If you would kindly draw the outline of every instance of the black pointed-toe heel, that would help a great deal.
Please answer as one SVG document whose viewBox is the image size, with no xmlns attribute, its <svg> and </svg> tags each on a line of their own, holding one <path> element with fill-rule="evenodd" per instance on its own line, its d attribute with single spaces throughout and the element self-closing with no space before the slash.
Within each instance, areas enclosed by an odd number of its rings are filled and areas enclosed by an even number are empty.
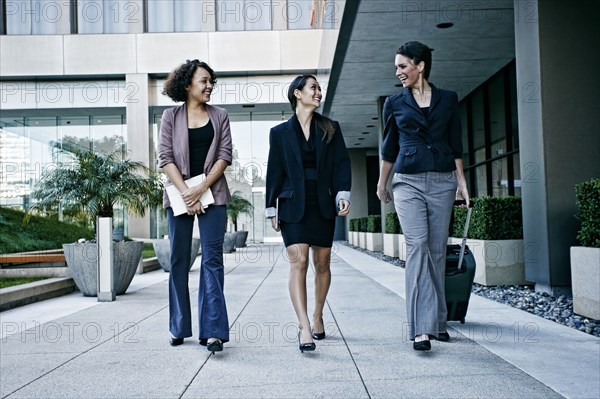
<svg viewBox="0 0 600 399">
<path fill-rule="evenodd" d="M 429 339 L 421 341 L 418 342 L 416 340 L 413 344 L 413 349 L 419 351 L 423 351 L 430 350 L 431 348 L 431 344 Z"/>
<path fill-rule="evenodd" d="M 319 333 L 312 331 L 311 336 L 312 334 L 313 339 L 317 340 L 321 340 L 325 339 L 326 335 L 324 325 L 323 320 L 321 317 L 320 324 L 323 328 L 323 332 Z M 313 326 L 317 324 L 318 323 L 314 323 Z"/>
<path fill-rule="evenodd" d="M 218 339 L 207 344 L 207 350 L 212 353 L 219 352 L 223 351 L 223 344 L 221 340 Z"/>
<path fill-rule="evenodd" d="M 173 338 L 173 336 L 170 340 L 170 345 L 173 346 L 178 346 L 183 344 L 184 342 L 184 338 Z"/>
<path fill-rule="evenodd" d="M 299 331 L 298 335 L 299 351 L 300 349 L 301 353 L 304 353 L 304 351 L 313 351 L 316 349 L 316 345 L 314 342 L 310 343 L 302 343 L 301 340 L 301 331 Z"/>
<path fill-rule="evenodd" d="M 438 333 L 436 339 L 439 341 L 444 342 L 448 342 L 450 339 L 449 333 L 447 332 L 440 332 L 442 333 Z"/>
</svg>

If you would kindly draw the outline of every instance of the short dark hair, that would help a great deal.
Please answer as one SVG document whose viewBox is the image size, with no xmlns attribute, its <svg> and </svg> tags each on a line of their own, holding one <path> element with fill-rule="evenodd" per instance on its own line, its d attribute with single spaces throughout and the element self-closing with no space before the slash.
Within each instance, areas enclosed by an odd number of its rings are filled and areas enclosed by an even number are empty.
<svg viewBox="0 0 600 399">
<path fill-rule="evenodd" d="M 166 95 L 176 102 L 185 102 L 188 98 L 188 93 L 186 89 L 192 82 L 192 79 L 194 74 L 198 68 L 203 68 L 210 74 L 212 85 L 216 84 L 217 78 L 213 69 L 206 63 L 197 59 L 192 60 L 186 60 L 186 62 L 180 65 L 169 74 L 163 88 L 162 94 Z"/>
<path fill-rule="evenodd" d="M 404 44 L 398 49 L 397 53 L 406 57 L 412 60 L 415 65 L 419 64 L 422 60 L 425 64 L 424 71 L 424 75 L 425 79 L 429 79 L 431 69 L 432 59 L 432 53 L 433 49 L 424 44 L 417 41 L 409 41 Z"/>
</svg>

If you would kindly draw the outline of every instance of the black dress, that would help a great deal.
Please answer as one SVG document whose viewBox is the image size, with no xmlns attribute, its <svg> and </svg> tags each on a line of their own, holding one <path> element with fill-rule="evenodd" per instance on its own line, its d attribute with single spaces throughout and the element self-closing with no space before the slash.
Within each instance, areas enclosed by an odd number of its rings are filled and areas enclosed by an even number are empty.
<svg viewBox="0 0 600 399">
<path fill-rule="evenodd" d="M 317 134 L 314 118 L 311 126 L 309 139 L 306 140 L 302 129 L 295 114 L 292 118 L 301 155 L 304 170 L 305 198 L 305 208 L 303 217 L 299 223 L 291 223 L 280 220 L 281 233 L 286 247 L 293 244 L 297 244 L 301 243 L 321 247 L 332 247 L 335 225 L 335 219 L 328 219 L 323 217 L 318 204 L 317 191 L 317 161 L 316 146 Z"/>
</svg>

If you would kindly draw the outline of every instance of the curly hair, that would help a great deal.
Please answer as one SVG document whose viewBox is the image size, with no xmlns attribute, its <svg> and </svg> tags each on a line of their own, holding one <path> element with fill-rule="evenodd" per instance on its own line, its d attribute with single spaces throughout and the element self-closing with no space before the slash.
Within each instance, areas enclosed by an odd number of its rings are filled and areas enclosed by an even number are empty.
<svg viewBox="0 0 600 399">
<path fill-rule="evenodd" d="M 186 88 L 191 85 L 193 76 L 197 69 L 198 68 L 203 68 L 210 74 L 212 85 L 216 84 L 217 80 L 215 72 L 207 63 L 196 59 L 194 60 L 188 60 L 172 71 L 168 76 L 164 84 L 162 94 L 168 96 L 175 102 L 185 102 L 188 98 L 188 92 Z"/>
</svg>

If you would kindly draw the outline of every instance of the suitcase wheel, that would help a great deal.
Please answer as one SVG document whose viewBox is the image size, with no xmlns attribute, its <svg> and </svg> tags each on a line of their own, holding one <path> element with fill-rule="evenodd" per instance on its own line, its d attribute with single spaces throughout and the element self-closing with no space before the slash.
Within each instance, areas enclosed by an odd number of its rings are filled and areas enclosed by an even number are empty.
<svg viewBox="0 0 600 399">
<path fill-rule="evenodd" d="M 463 324 L 465 324 L 465 318 L 464 317 L 460 319 L 460 323 Z"/>
</svg>

